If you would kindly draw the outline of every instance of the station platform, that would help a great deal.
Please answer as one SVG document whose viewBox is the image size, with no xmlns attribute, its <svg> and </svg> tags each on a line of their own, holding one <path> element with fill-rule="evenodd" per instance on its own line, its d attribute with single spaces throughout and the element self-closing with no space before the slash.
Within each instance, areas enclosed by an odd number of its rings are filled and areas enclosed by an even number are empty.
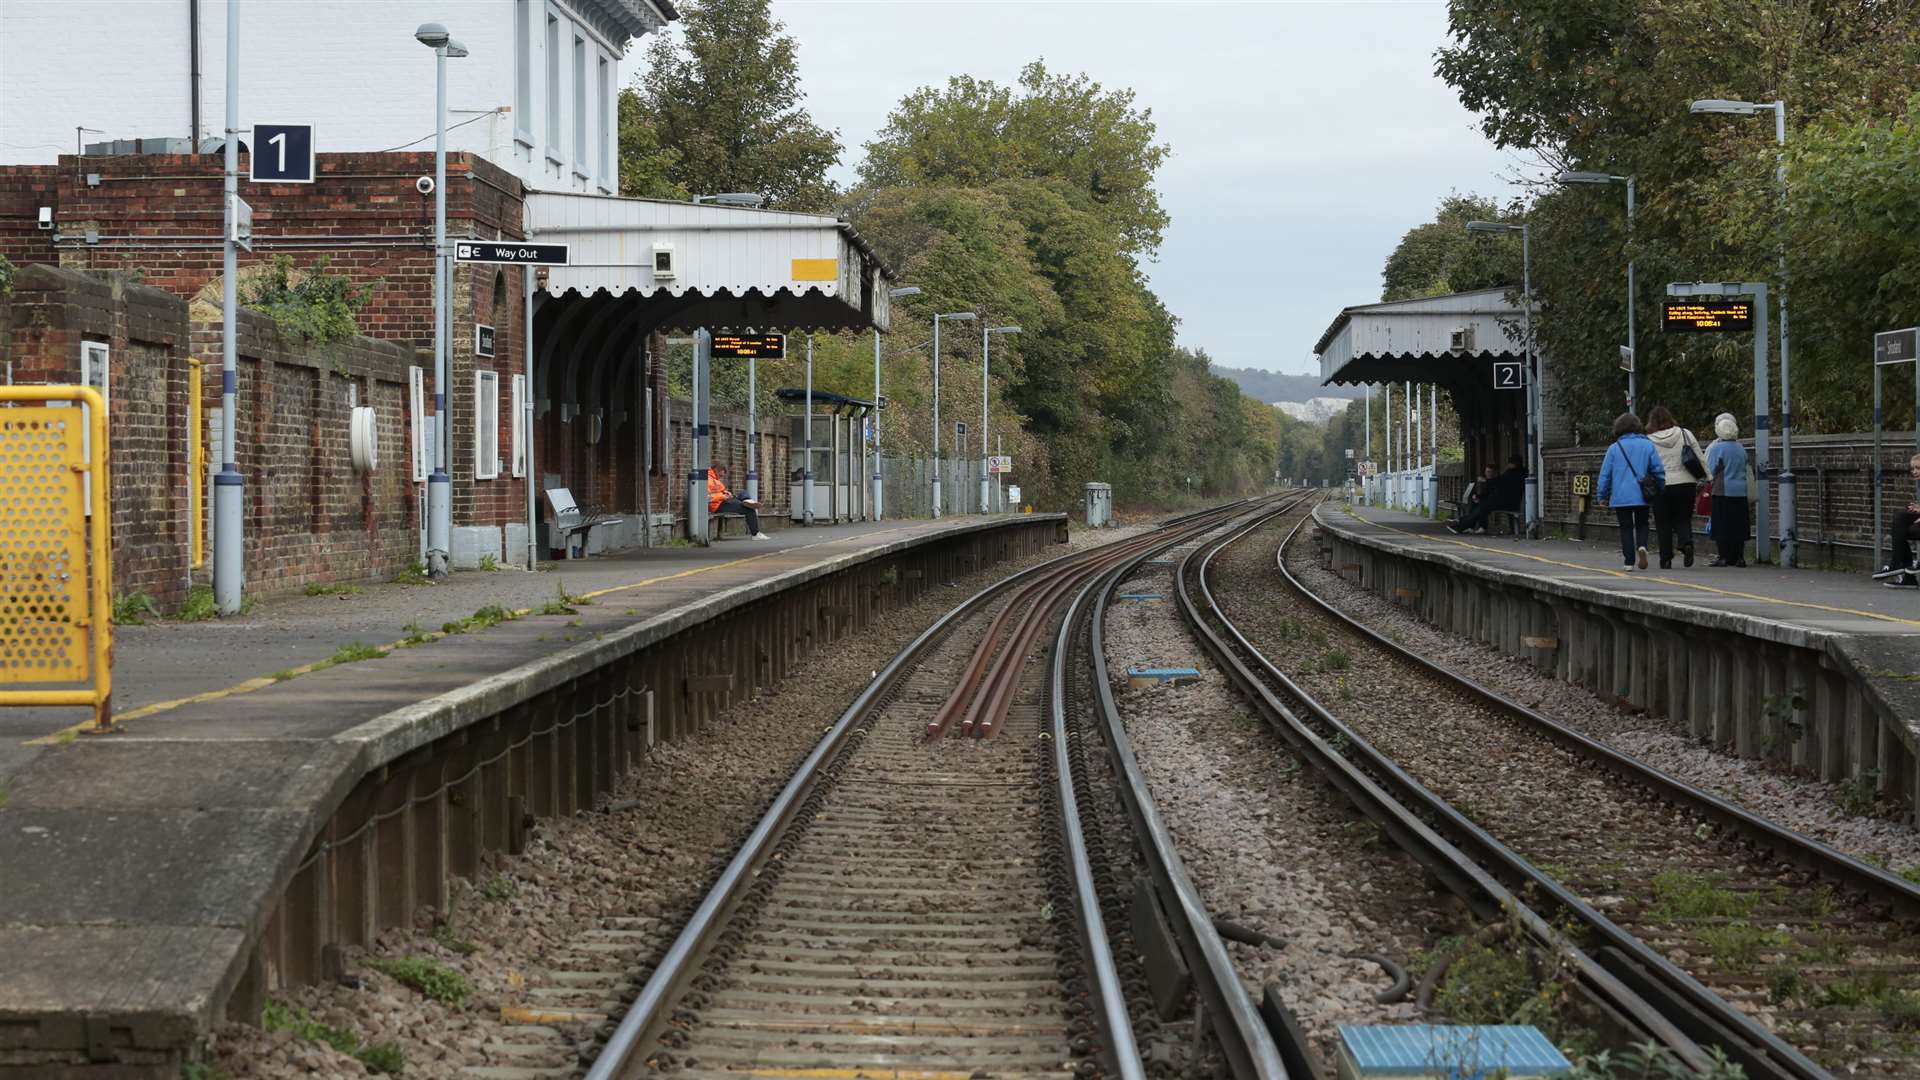
<svg viewBox="0 0 1920 1080">
<path fill-rule="evenodd" d="M 1431 622 L 1532 662 L 1537 668 L 1638 710 L 1677 719 L 1700 741 L 1826 781 L 1871 779 L 1883 796 L 1911 808 L 1920 804 L 1920 590 L 1885 589 L 1864 574 L 1764 566 L 1714 568 L 1702 557 L 1690 568 L 1638 570 L 1623 570 L 1616 541 L 1527 540 L 1491 535 L 1458 535 L 1422 516 L 1330 500 L 1314 510 L 1328 567 Z"/>
<path fill-rule="evenodd" d="M 631 703 L 606 708 L 605 742 L 586 743 L 603 710 L 596 699 L 586 725 L 548 719 L 567 703 L 600 698 L 616 669 L 623 688 L 647 675 L 679 696 L 694 675 L 710 702 L 770 684 L 795 660 L 883 608 L 882 583 L 912 593 L 938 585 L 944 573 L 1037 551 L 1067 538 L 1064 514 L 1031 514 L 787 529 L 768 540 L 726 540 L 709 547 L 666 547 L 543 565 L 541 571 L 461 572 L 435 585 L 370 585 L 357 594 L 287 598 L 228 621 L 121 627 L 116 635 L 116 734 L 80 735 L 84 710 L 0 710 L 0 1075 L 66 1076 L 104 1065 L 111 1075 L 179 1075 L 179 1054 L 230 1009 L 230 1000 L 319 975 L 300 969 L 306 931 L 289 927 L 290 883 L 305 873 L 329 911 L 310 953 L 334 939 L 354 943 L 432 899 L 446 873 L 517 828 L 506 820 L 508 797 L 532 801 L 528 812 L 568 812 L 610 785 L 639 736 Z M 352 845 L 328 842 L 367 785 L 411 771 L 436 777 L 439 787 L 408 787 L 403 821 L 386 811 L 362 823 Z M 491 807 L 462 850 L 429 859 L 427 835 L 462 831 L 443 808 L 464 798 Z M 518 757 L 469 769 L 448 748 L 513 735 L 516 722 L 528 728 L 510 747 Z M 446 634 L 442 627 L 492 605 L 521 617 Z M 714 642 L 694 635 L 744 617 L 752 628 Z M 338 915 L 343 893 L 361 890 L 369 903 L 379 910 Z M 385 855 L 372 850 L 392 819 L 406 838 Z M 553 740 L 544 778 L 524 764 Z M 654 704 L 647 694 L 645 739 L 652 740 Z M 260 945 L 271 919 L 276 944 Z"/>
</svg>

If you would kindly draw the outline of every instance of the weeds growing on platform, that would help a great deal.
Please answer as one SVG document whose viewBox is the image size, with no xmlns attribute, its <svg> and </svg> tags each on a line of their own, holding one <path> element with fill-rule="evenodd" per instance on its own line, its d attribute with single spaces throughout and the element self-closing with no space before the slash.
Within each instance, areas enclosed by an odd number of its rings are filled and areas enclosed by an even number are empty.
<svg viewBox="0 0 1920 1080">
<path fill-rule="evenodd" d="M 519 614 L 514 611 L 497 604 L 490 604 L 479 609 L 472 615 L 443 624 L 442 633 L 449 635 L 458 635 L 488 628 L 518 618 Z"/>
<path fill-rule="evenodd" d="M 308 596 L 347 595 L 355 595 L 364 591 L 362 586 L 349 583 L 313 583 L 305 586 L 304 593 Z"/>
<path fill-rule="evenodd" d="M 417 560 L 408 564 L 395 574 L 392 583 L 406 586 L 431 584 L 426 565 Z"/>
<path fill-rule="evenodd" d="M 161 612 L 154 598 L 143 592 L 136 591 L 116 598 L 113 603 L 112 620 L 115 625 L 144 625 L 148 617 L 161 618 Z"/>
<path fill-rule="evenodd" d="M 329 666 L 382 658 L 388 655 L 387 650 L 356 640 L 338 648 L 326 664 Z"/>
<path fill-rule="evenodd" d="M 388 976 L 431 999 L 453 1007 L 461 1006 L 472 991 L 471 985 L 465 976 L 427 957 L 415 956 L 388 958 L 368 956 L 364 961 L 367 966 Z"/>
</svg>

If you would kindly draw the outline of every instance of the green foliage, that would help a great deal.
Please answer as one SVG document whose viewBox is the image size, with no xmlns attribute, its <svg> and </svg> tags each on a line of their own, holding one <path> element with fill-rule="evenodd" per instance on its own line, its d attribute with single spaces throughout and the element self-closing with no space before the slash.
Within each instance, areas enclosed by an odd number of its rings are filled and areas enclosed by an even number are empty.
<svg viewBox="0 0 1920 1080">
<path fill-rule="evenodd" d="M 115 625 L 143 625 L 148 617 L 157 618 L 161 615 L 157 602 L 150 595 L 143 592 L 136 591 L 116 597 L 113 603 L 112 620 Z"/>
<path fill-rule="evenodd" d="M 384 658 L 389 654 L 385 649 L 356 640 L 338 647 L 329 662 L 334 665 Z"/>
<path fill-rule="evenodd" d="M 495 873 L 487 882 L 483 888 L 483 895 L 492 900 L 506 900 L 518 895 L 518 888 L 513 879 L 503 874 Z"/>
<path fill-rule="evenodd" d="M 1692 1067 L 1659 1044 L 1650 1041 L 1631 1046 L 1616 1060 L 1610 1052 L 1602 1051 L 1586 1056 L 1570 1071 L 1564 1074 L 1567 1080 L 1745 1080 L 1746 1073 L 1743 1067 L 1729 1060 L 1723 1049 L 1717 1046 L 1702 1047 L 1711 1059 L 1705 1072 L 1695 1072 Z"/>
<path fill-rule="evenodd" d="M 433 937 L 436 943 L 452 952 L 462 955 L 471 955 L 479 951 L 479 946 L 470 940 L 460 937 L 455 931 L 450 923 L 442 923 L 434 928 Z"/>
<path fill-rule="evenodd" d="M 1708 918 L 1743 918 L 1752 912 L 1758 900 L 1758 896 L 1723 888 L 1724 876 L 1699 874 L 1684 870 L 1670 868 L 1656 873 L 1652 883 L 1653 895 L 1648 914 L 1654 920 L 1667 923 Z"/>
<path fill-rule="evenodd" d="M 1836 793 L 1836 798 L 1842 810 L 1850 816 L 1865 816 L 1874 812 L 1880 801 L 1880 770 L 1872 768 L 1862 770 L 1846 781 L 1840 784 Z"/>
<path fill-rule="evenodd" d="M 363 588 L 359 585 L 347 583 L 314 583 L 306 586 L 304 590 L 305 595 L 310 596 L 343 595 L 354 595 L 362 592 Z"/>
<path fill-rule="evenodd" d="M 797 68 L 796 44 L 770 12 L 770 0 L 691 0 L 679 7 L 678 32 L 653 35 L 639 86 L 621 95 L 622 164 L 637 156 L 647 194 L 755 192 L 768 196 L 770 206 L 793 210 L 825 210 L 837 193 L 825 173 L 837 160 L 841 149 L 835 133 L 817 126 L 806 111 Z"/>
<path fill-rule="evenodd" d="M 190 622 L 206 621 L 217 617 L 218 613 L 214 592 L 211 586 L 199 585 L 191 588 L 186 599 L 173 616 L 177 621 Z"/>
<path fill-rule="evenodd" d="M 394 958 L 368 957 L 365 962 L 367 966 L 388 976 L 431 999 L 453 1007 L 461 1006 L 473 990 L 465 976 L 427 957 L 407 956 Z"/>
<path fill-rule="evenodd" d="M 181 1065 L 180 1080 L 231 1080 L 231 1073 L 219 1062 L 188 1062 Z"/>
<path fill-rule="evenodd" d="M 426 564 L 417 560 L 408 564 L 395 574 L 393 583 L 408 586 L 431 584 Z"/>
<path fill-rule="evenodd" d="M 6 299 L 12 295 L 15 275 L 15 267 L 7 257 L 0 255 L 0 299 Z"/>
<path fill-rule="evenodd" d="M 887 125 L 866 148 L 868 157 L 861 167 L 862 181 L 874 188 L 937 185 L 984 187 L 1006 179 L 1061 180 L 1124 238 L 1124 252 L 1147 256 L 1157 249 L 1169 219 L 1153 186 L 1154 175 L 1171 150 L 1158 142 L 1150 110 L 1135 110 L 1133 90 L 1107 90 L 1084 75 L 1053 74 L 1037 59 L 1024 67 L 1014 88 L 964 75 L 951 77 L 944 91 L 926 86 L 908 95 L 889 116 Z"/>
<path fill-rule="evenodd" d="M 1519 236 L 1512 234 L 1489 236 L 1469 233 L 1464 226 L 1471 220 L 1505 221 L 1515 218 L 1514 208 L 1504 210 L 1491 199 L 1454 193 L 1441 200 L 1434 221 L 1414 228 L 1406 233 L 1390 255 L 1383 271 L 1383 301 L 1395 301 L 1503 286 L 1518 287 L 1522 281 L 1522 244 Z"/>
<path fill-rule="evenodd" d="M 680 159 L 678 151 L 661 144 L 659 132 L 645 114 L 638 92 L 626 87 L 618 94 L 617 111 L 620 192 L 623 196 L 681 201 L 689 198 L 689 192 L 669 175 Z"/>
<path fill-rule="evenodd" d="M 501 623 L 511 621 L 518 617 L 515 612 L 497 604 L 490 604 L 479 609 L 472 615 L 442 624 L 442 632 L 449 635 L 463 634 L 492 627 Z"/>
<path fill-rule="evenodd" d="M 423 644 L 432 639 L 432 633 L 417 622 L 411 622 L 403 627 L 404 637 L 397 643 L 399 647 L 410 648 Z"/>
<path fill-rule="evenodd" d="M 482 554 L 478 561 L 478 570 L 486 572 L 493 572 L 499 569 L 497 558 L 491 554 Z"/>
<path fill-rule="evenodd" d="M 262 1026 L 267 1032 L 290 1031 L 299 1039 L 322 1043 L 359 1061 L 373 1074 L 403 1074 L 405 1066 L 404 1056 L 397 1044 L 389 1043 L 367 1045 L 351 1031 L 330 1026 L 314 1019 L 307 1010 L 293 1008 L 277 1000 L 269 998 L 263 1010 Z M 183 1071 L 183 1080 L 214 1080 L 227 1074 L 216 1065 L 201 1067 L 202 1071 Z"/>
<path fill-rule="evenodd" d="M 270 315 L 283 334 L 309 344 L 323 345 L 352 336 L 357 332 L 356 313 L 367 304 L 379 281 L 356 288 L 346 276 L 328 273 L 329 258 L 322 256 L 306 271 L 296 271 L 290 256 L 278 255 L 237 284 L 241 304 Z"/>
</svg>

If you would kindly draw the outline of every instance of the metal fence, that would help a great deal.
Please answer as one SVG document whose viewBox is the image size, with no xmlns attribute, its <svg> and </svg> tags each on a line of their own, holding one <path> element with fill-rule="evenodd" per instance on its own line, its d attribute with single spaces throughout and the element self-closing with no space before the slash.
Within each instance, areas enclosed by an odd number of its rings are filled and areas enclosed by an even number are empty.
<svg viewBox="0 0 1920 1080">
<path fill-rule="evenodd" d="M 885 515 L 890 518 L 932 517 L 933 480 L 935 464 L 931 459 L 922 457 L 907 458 L 883 457 L 881 463 Z M 980 461 L 946 459 L 939 463 L 942 492 L 943 514 L 970 514 L 982 512 L 979 485 L 981 465 Z M 989 512 L 1006 512 L 1008 492 L 1006 483 L 993 483 L 997 478 L 989 476 Z"/>
</svg>

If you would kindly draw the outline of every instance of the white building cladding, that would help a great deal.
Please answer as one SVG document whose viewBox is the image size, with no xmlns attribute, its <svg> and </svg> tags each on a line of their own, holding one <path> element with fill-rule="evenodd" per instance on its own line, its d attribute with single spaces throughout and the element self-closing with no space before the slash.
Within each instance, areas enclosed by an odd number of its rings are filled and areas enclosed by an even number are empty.
<svg viewBox="0 0 1920 1080">
<path fill-rule="evenodd" d="M 617 97 L 627 45 L 677 16 L 669 0 L 245 0 L 240 7 L 240 118 L 243 129 L 257 122 L 312 123 L 319 152 L 431 149 L 435 117 L 433 57 L 412 35 L 422 22 L 442 22 L 471 55 L 448 61 L 449 150 L 479 154 L 538 189 L 597 193 L 618 192 Z M 96 129 L 84 142 L 220 136 L 225 108 L 225 1 L 221 0 L 0 0 L 0 164 L 45 164 L 74 151 L 77 127 Z M 194 86 L 190 26 L 197 19 L 199 45 L 198 132 L 194 132 Z M 92 60 L 75 55 L 80 42 Z"/>
</svg>

